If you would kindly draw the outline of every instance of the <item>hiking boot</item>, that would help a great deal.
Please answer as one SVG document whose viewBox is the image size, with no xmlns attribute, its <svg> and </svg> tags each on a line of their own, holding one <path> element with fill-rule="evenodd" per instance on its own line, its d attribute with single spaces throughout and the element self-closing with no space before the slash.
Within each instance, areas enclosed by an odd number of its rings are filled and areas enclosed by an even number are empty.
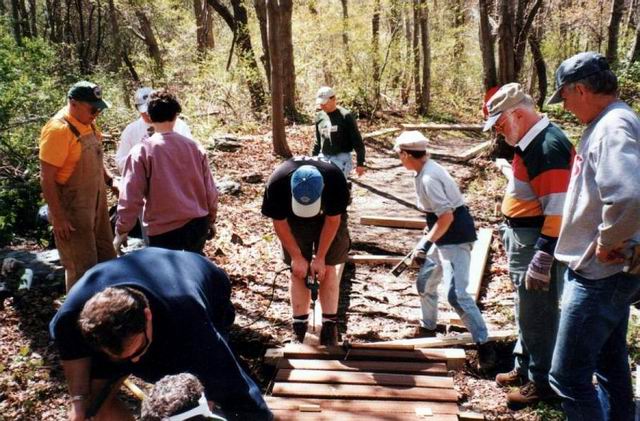
<svg viewBox="0 0 640 421">
<path fill-rule="evenodd" d="M 294 322 L 293 325 L 293 334 L 292 343 L 302 344 L 304 341 L 305 337 L 308 327 L 308 322 Z"/>
<path fill-rule="evenodd" d="M 510 409 L 514 410 L 518 410 L 530 405 L 536 404 L 541 401 L 558 398 L 553 390 L 548 386 L 540 386 L 533 382 L 529 381 L 524 385 L 520 387 L 517 391 L 508 393 L 507 396 L 507 404 Z"/>
<path fill-rule="evenodd" d="M 325 321 L 323 322 L 320 334 L 320 345 L 327 346 L 334 346 L 338 344 L 338 331 L 336 322 Z"/>
<path fill-rule="evenodd" d="M 429 338 L 436 337 L 436 331 L 421 326 L 417 326 L 414 331 L 412 336 L 415 338 Z"/>
<path fill-rule="evenodd" d="M 496 361 L 496 355 L 494 347 L 492 343 L 487 342 L 482 344 L 477 344 L 478 361 L 477 365 L 477 369 L 481 372 L 487 372 L 491 370 L 495 367 Z"/>
<path fill-rule="evenodd" d="M 497 374 L 495 380 L 498 385 L 503 387 L 512 386 L 520 386 L 524 384 L 524 377 L 520 374 L 516 368 L 515 368 L 510 371 L 506 373 L 501 373 Z"/>
</svg>

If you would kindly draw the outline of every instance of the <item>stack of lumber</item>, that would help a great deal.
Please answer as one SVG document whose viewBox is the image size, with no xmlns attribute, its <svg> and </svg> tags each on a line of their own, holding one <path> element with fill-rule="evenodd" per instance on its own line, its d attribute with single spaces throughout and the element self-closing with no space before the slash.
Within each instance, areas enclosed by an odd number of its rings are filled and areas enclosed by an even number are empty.
<svg viewBox="0 0 640 421">
<path fill-rule="evenodd" d="M 447 376 L 448 370 L 461 368 L 464 363 L 465 355 L 463 349 L 414 349 L 406 346 L 375 348 L 316 347 L 305 345 L 289 345 L 284 348 L 269 351 L 272 355 L 276 352 L 281 355 L 276 364 L 277 370 L 271 394 L 266 399 L 277 420 L 356 420 L 432 420 L 453 421 L 458 420 L 457 393 L 454 389 L 453 379 Z"/>
</svg>

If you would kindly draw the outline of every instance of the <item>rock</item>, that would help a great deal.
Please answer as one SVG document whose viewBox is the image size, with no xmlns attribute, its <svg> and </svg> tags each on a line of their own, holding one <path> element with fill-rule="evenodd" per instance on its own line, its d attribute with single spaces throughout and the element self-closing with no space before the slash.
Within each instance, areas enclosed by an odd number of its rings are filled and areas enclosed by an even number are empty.
<svg viewBox="0 0 640 421">
<path fill-rule="evenodd" d="M 234 233 L 233 233 L 231 237 L 231 243 L 240 245 L 244 245 L 244 241 L 243 240 L 238 234 Z"/>
<path fill-rule="evenodd" d="M 255 184 L 263 182 L 263 178 L 262 174 L 258 173 L 250 173 L 250 174 L 243 176 L 242 179 L 243 181 L 251 184 Z"/>
<path fill-rule="evenodd" d="M 242 143 L 237 137 L 230 135 L 223 135 L 214 138 L 212 143 L 213 145 L 212 147 L 213 149 L 225 152 L 234 152 L 238 150 L 242 147 Z"/>
<path fill-rule="evenodd" d="M 217 189 L 221 195 L 229 194 L 232 195 L 239 195 L 241 192 L 241 187 L 240 183 L 234 180 L 227 178 L 225 178 L 216 182 Z"/>
</svg>

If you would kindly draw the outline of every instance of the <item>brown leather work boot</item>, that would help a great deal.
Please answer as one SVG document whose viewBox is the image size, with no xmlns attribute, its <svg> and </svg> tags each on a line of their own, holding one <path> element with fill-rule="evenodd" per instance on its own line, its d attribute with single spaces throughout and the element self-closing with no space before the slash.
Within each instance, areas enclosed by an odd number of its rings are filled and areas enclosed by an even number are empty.
<svg viewBox="0 0 640 421">
<path fill-rule="evenodd" d="M 421 326 L 417 326 L 414 331 L 412 337 L 415 338 L 431 338 L 436 337 L 436 332 L 435 330 L 431 330 Z"/>
<path fill-rule="evenodd" d="M 517 371 L 516 367 L 510 371 L 506 373 L 501 373 L 497 374 L 495 380 L 498 385 L 503 387 L 510 386 L 519 386 L 523 385 L 525 378 Z"/>
<path fill-rule="evenodd" d="M 552 389 L 548 386 L 540 386 L 533 382 L 529 381 L 515 392 L 511 392 L 507 394 L 507 404 L 510 409 L 514 410 L 518 410 L 530 405 L 536 404 L 541 401 L 557 398 L 558 397 Z"/>
<path fill-rule="evenodd" d="M 325 321 L 323 322 L 320 334 L 320 345 L 329 346 L 334 346 L 338 344 L 338 331 L 336 322 Z"/>
</svg>

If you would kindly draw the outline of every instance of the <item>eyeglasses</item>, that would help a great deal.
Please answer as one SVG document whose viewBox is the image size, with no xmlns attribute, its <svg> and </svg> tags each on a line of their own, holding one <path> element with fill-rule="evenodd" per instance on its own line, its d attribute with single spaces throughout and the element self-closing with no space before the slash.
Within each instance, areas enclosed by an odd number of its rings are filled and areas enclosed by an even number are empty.
<svg viewBox="0 0 640 421">
<path fill-rule="evenodd" d="M 93 116 L 94 116 L 98 115 L 101 111 L 101 109 L 86 102 L 78 101 L 75 102 L 81 104 L 85 105 L 85 109 Z"/>
<path fill-rule="evenodd" d="M 146 325 L 144 331 L 143 329 L 144 337 L 144 343 L 132 354 L 125 359 L 130 360 L 132 360 L 138 358 L 144 354 L 147 350 L 150 345 L 150 343 L 146 330 Z"/>
<path fill-rule="evenodd" d="M 510 119 L 514 111 L 510 111 L 512 112 L 503 113 L 500 117 L 496 122 L 493 127 L 496 132 L 501 133 L 504 131 L 505 126 Z"/>
</svg>

